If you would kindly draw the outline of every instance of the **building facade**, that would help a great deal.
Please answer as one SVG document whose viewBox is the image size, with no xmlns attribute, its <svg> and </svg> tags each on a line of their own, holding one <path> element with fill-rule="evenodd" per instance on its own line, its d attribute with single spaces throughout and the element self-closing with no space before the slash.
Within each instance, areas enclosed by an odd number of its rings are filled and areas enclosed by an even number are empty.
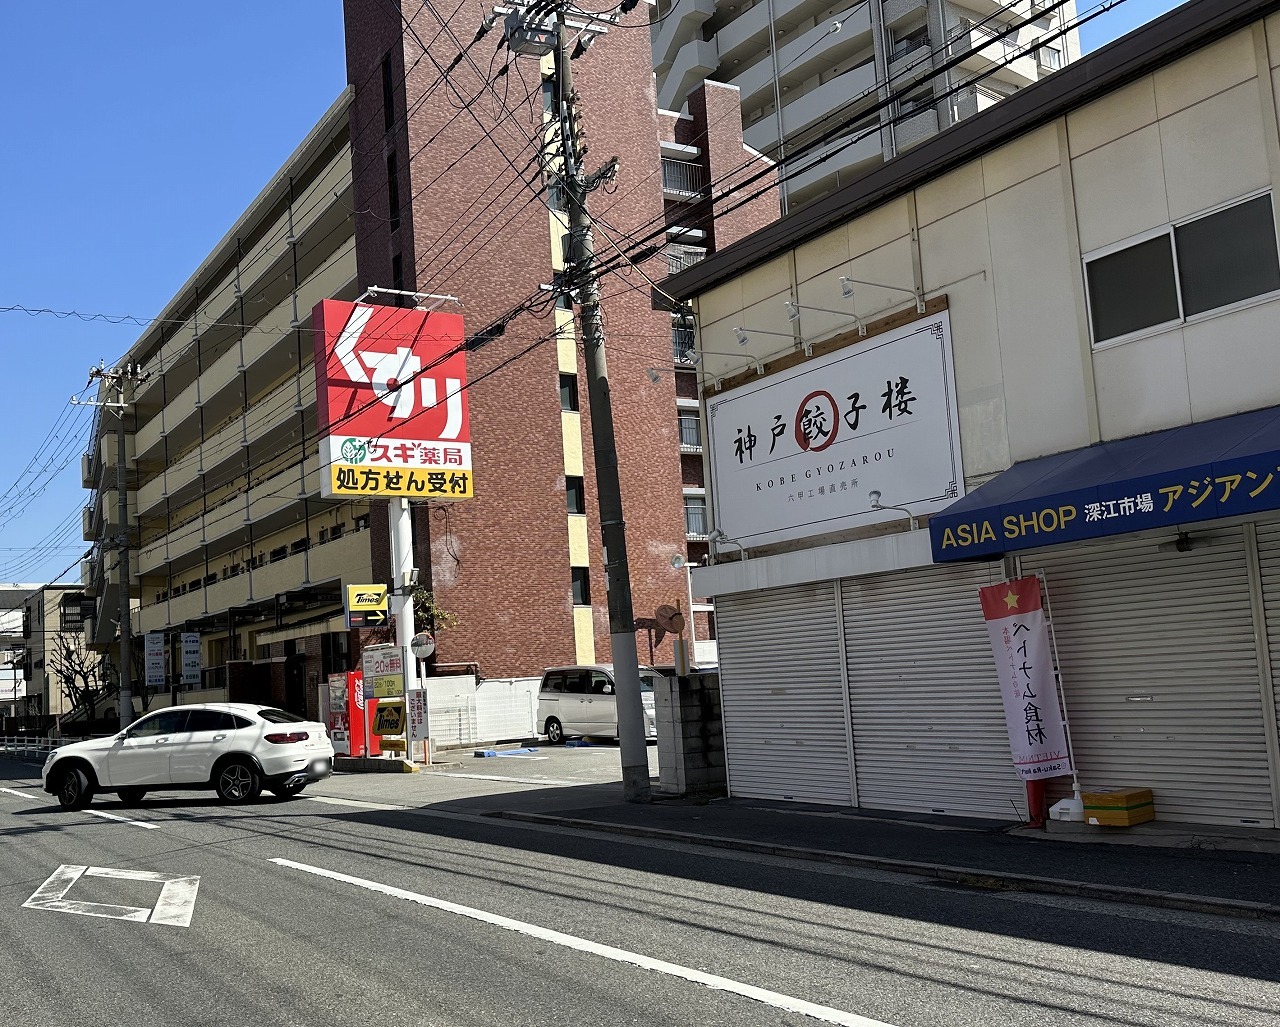
<svg viewBox="0 0 1280 1027">
<path fill-rule="evenodd" d="M 83 586 L 70 584 L 31 586 L 22 596 L 21 619 L 21 672 L 29 702 L 25 713 L 61 716 L 72 709 L 79 694 L 76 681 L 67 678 L 97 673 L 98 656 L 85 645 L 84 627 L 86 607 Z"/>
<path fill-rule="evenodd" d="M 661 0 L 651 8 L 653 55 L 660 106 L 678 111 L 703 80 L 732 84 L 740 90 L 741 121 L 747 146 L 784 164 L 784 210 L 807 203 L 1079 57 L 1075 1 L 1027 0 L 1004 4 L 982 0 L 867 0 L 829 4 L 822 0 Z M 821 147 L 789 161 L 788 153 L 829 132 Z"/>
<path fill-rule="evenodd" d="M 1274 3 L 1238 0 L 1180 8 L 823 200 L 800 228 L 779 222 L 685 272 L 668 287 L 695 303 L 713 521 L 735 541 L 715 566 L 695 572 L 695 589 L 715 597 L 730 792 L 883 809 L 1005 817 L 1026 815 L 1024 788 L 1013 772 L 996 668 L 978 600 L 979 587 L 1034 573 L 1049 604 L 1076 769 L 1083 787 L 1151 787 L 1159 820 L 1273 829 L 1280 823 L 1280 768 L 1275 681 L 1280 672 L 1280 418 L 1274 324 L 1280 305 L 1275 183 L 1280 180 L 1280 132 L 1275 101 L 1280 32 Z M 1051 799 L 1071 784 L 1055 778 Z"/>
</svg>

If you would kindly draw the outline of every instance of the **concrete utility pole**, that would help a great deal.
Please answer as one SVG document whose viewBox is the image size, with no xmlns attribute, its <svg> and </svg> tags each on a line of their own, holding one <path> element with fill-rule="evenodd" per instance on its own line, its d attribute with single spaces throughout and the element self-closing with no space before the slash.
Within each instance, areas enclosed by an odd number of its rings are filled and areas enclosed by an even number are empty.
<svg viewBox="0 0 1280 1027">
<path fill-rule="evenodd" d="M 101 380 L 116 388 L 118 401 L 88 404 L 116 410 L 120 420 L 117 436 L 117 512 L 121 533 L 115 541 L 120 575 L 119 598 L 120 663 L 119 670 L 119 724 L 122 731 L 133 722 L 133 701 L 131 675 L 131 612 L 130 527 L 128 519 L 128 498 L 126 469 L 127 451 L 125 434 L 126 388 L 146 379 L 138 365 L 130 364 L 109 370 L 102 366 L 90 369 L 88 381 Z"/>
<path fill-rule="evenodd" d="M 613 670 L 625 801 L 649 802 L 650 783 L 625 532 L 598 281 L 590 216 L 587 207 L 587 195 L 617 174 L 617 157 L 589 176 L 582 174 L 579 160 L 584 149 L 579 134 L 564 6 L 557 4 L 558 39 L 553 55 L 559 90 L 560 142 L 563 186 L 567 195 L 570 232 L 569 267 L 573 286 L 577 291 L 587 375 L 598 500 L 606 574 Z"/>
</svg>

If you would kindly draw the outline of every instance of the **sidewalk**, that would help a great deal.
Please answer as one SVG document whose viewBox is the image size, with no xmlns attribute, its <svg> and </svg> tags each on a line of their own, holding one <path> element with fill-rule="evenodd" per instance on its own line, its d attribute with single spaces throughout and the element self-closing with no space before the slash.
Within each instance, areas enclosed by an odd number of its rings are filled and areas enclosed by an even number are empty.
<svg viewBox="0 0 1280 1027">
<path fill-rule="evenodd" d="M 620 800 L 601 802 L 603 788 L 591 788 L 595 805 L 580 806 L 581 797 L 561 793 L 558 808 L 544 791 L 486 797 L 484 815 L 575 829 L 602 831 L 781 856 L 919 874 L 977 887 L 1055 893 L 1241 917 L 1280 920 L 1280 853 L 1189 847 L 1192 832 L 1206 844 L 1212 844 L 1213 830 L 1184 825 L 1163 825 L 1184 847 L 1153 844 L 1150 836 L 1137 845 L 1065 840 L 1060 836 L 993 821 L 874 813 L 744 799 L 725 799 L 703 804 L 663 799 L 643 806 Z"/>
</svg>

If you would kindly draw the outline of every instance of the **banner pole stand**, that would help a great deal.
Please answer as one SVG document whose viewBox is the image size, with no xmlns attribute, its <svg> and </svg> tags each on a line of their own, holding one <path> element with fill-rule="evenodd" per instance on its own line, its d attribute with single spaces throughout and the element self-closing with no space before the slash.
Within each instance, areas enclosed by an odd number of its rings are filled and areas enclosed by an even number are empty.
<svg viewBox="0 0 1280 1027">
<path fill-rule="evenodd" d="M 1036 569 L 1035 574 L 1040 583 L 1044 606 L 1048 619 L 1050 645 L 1054 663 L 1054 673 L 1062 715 L 1068 751 L 1071 760 L 1073 797 L 1055 804 L 1055 809 L 1061 809 L 1070 815 L 1056 819 L 1083 821 L 1083 803 L 1077 763 L 1061 671 L 1061 665 L 1056 640 L 1056 625 L 1052 611 L 1050 595 L 1043 569 Z"/>
</svg>

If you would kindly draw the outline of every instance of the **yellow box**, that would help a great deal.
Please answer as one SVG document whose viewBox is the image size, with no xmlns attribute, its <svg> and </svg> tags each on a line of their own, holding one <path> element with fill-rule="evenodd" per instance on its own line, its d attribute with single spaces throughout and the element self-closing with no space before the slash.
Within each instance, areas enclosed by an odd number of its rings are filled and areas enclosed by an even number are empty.
<svg viewBox="0 0 1280 1027">
<path fill-rule="evenodd" d="M 1128 827 L 1156 819 L 1152 790 L 1145 788 L 1107 788 L 1082 793 L 1084 820 L 1091 825 Z"/>
</svg>

